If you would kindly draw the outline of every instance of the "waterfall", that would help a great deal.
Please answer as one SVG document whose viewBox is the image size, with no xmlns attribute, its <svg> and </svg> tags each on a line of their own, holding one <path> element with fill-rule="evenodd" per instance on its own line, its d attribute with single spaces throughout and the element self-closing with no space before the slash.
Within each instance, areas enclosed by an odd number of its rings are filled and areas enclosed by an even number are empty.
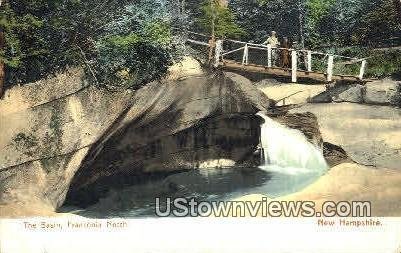
<svg viewBox="0 0 401 253">
<path fill-rule="evenodd" d="M 325 171 L 328 167 L 328 166 L 320 150 L 307 140 L 303 133 L 297 130 L 288 128 L 274 121 L 261 112 L 260 111 L 257 115 L 263 118 L 265 121 L 261 126 L 261 143 L 262 149 L 261 169 L 291 174 L 302 173 L 317 173 Z"/>
</svg>

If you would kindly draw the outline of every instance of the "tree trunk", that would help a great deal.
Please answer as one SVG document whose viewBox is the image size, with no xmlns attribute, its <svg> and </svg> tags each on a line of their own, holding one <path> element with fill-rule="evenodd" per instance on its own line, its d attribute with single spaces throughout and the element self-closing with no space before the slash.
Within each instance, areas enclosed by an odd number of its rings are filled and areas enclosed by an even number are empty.
<svg viewBox="0 0 401 253">
<path fill-rule="evenodd" d="M 299 35 L 301 49 L 305 47 L 304 30 L 304 20 L 303 9 L 302 0 L 298 0 L 298 10 L 299 14 L 298 18 L 299 26 Z"/>
<path fill-rule="evenodd" d="M 5 65 L 4 61 L 0 59 L 0 99 L 3 97 L 4 93 L 5 74 Z M 5 42 L 4 33 L 3 29 L 0 26 L 0 50 L 3 50 L 5 46 Z"/>
<path fill-rule="evenodd" d="M 185 14 L 186 10 L 186 4 L 185 0 L 182 0 L 180 6 L 180 14 L 183 15 Z"/>
<path fill-rule="evenodd" d="M 401 23 L 401 0 L 393 0 L 394 5 L 397 13 L 399 23 Z"/>
<path fill-rule="evenodd" d="M 216 38 L 215 33 L 215 18 L 216 20 L 215 12 L 214 8 L 215 8 L 214 0 L 209 0 L 212 14 L 211 27 L 211 38 L 209 41 L 209 50 L 208 63 L 211 64 L 213 60 L 214 51 L 215 47 L 215 42 Z"/>
<path fill-rule="evenodd" d="M 4 93 L 5 75 L 5 65 L 4 61 L 0 59 L 0 99 L 3 97 Z M 4 30 L 1 26 L 0 29 L 0 50 L 3 50 L 5 47 L 5 39 Z M 5 8 L 6 0 L 0 0 L 0 9 Z"/>
</svg>

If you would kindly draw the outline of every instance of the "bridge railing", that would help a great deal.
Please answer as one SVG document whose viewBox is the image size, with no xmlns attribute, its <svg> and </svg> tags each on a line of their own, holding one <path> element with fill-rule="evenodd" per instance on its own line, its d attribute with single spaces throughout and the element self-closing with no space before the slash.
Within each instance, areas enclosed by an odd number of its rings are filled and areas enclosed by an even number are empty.
<svg viewBox="0 0 401 253">
<path fill-rule="evenodd" d="M 307 73 L 312 72 L 324 74 L 328 82 L 332 81 L 333 75 L 340 76 L 351 76 L 357 79 L 362 80 L 364 76 L 366 67 L 366 59 L 361 59 L 332 54 L 317 52 L 310 50 L 298 50 L 287 48 L 273 47 L 269 45 L 250 43 L 233 40 L 217 40 L 215 50 L 215 67 L 221 65 L 228 61 L 233 61 L 245 65 L 255 65 L 262 66 L 273 69 L 282 69 L 290 71 L 292 82 L 297 82 L 298 73 L 303 72 Z M 284 56 L 287 60 L 283 61 Z"/>
</svg>

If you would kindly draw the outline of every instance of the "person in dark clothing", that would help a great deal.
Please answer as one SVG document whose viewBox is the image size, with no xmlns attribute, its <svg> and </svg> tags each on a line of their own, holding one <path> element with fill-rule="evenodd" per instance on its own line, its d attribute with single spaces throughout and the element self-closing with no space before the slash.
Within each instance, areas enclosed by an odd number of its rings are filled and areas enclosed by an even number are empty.
<svg viewBox="0 0 401 253">
<path fill-rule="evenodd" d="M 288 38 L 286 37 L 284 37 L 282 45 L 282 49 L 283 48 L 281 52 L 281 67 L 284 68 L 290 68 L 291 66 L 290 52 L 289 47 L 290 47 Z"/>
</svg>

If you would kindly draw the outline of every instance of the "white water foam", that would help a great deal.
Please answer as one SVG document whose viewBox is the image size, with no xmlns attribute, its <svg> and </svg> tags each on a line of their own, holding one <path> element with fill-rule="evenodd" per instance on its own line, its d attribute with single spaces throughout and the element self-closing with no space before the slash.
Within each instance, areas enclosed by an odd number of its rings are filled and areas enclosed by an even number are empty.
<svg viewBox="0 0 401 253">
<path fill-rule="evenodd" d="M 318 173 L 327 170 L 328 166 L 321 151 L 315 146 L 307 140 L 303 133 L 297 130 L 288 128 L 274 121 L 263 113 L 261 112 L 257 113 L 257 115 L 263 118 L 265 122 L 261 126 L 261 143 L 263 150 L 262 164 L 260 168 L 265 170 L 287 174 L 312 173 Z"/>
</svg>

